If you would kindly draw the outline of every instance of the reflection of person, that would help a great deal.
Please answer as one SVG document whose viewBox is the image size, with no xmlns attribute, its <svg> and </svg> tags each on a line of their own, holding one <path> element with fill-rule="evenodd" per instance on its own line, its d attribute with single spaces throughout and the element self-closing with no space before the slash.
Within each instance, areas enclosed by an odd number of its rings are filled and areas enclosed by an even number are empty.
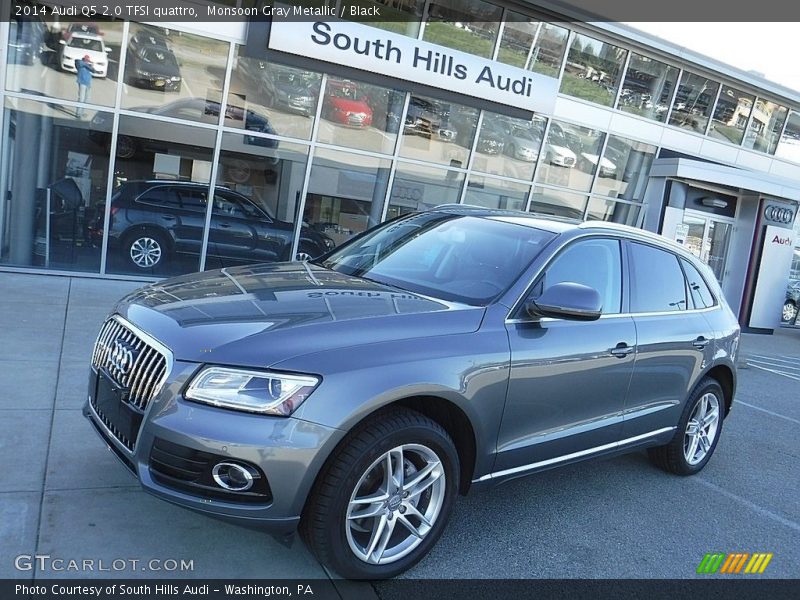
<svg viewBox="0 0 800 600">
<path fill-rule="evenodd" d="M 91 57 L 87 54 L 81 59 L 76 59 L 75 64 L 77 76 L 78 92 L 78 102 L 84 103 L 89 101 L 89 95 L 92 82 L 92 74 L 96 72 L 91 61 Z M 83 108 L 79 106 L 76 111 L 76 116 L 80 119 L 83 115 Z"/>
</svg>

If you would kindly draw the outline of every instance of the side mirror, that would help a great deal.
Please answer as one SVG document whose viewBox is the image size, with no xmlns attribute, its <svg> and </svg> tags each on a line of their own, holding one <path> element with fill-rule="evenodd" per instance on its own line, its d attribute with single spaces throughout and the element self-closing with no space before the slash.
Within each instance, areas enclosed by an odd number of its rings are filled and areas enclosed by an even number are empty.
<svg viewBox="0 0 800 600">
<path fill-rule="evenodd" d="M 601 316 L 602 306 L 602 300 L 597 290 L 581 284 L 569 282 L 562 282 L 548 288 L 534 301 L 527 302 L 525 306 L 526 313 L 532 318 L 549 317 L 572 320 L 587 321 L 597 320 Z"/>
<path fill-rule="evenodd" d="M 66 45 L 66 41 L 64 39 L 60 39 L 58 43 L 61 45 Z"/>
<path fill-rule="evenodd" d="M 113 49 L 109 47 L 105 47 L 104 52 L 105 50 L 105 53 L 109 54 L 111 53 Z"/>
</svg>

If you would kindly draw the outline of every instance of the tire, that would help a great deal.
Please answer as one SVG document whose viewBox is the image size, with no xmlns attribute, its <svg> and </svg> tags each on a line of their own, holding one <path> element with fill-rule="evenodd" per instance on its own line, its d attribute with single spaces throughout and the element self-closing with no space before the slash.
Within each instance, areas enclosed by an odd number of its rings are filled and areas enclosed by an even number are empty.
<svg viewBox="0 0 800 600">
<path fill-rule="evenodd" d="M 797 311 L 798 309 L 794 302 L 787 300 L 783 306 L 781 322 L 786 323 L 792 322 L 797 315 Z"/>
<path fill-rule="evenodd" d="M 163 234 L 145 229 L 140 230 L 126 236 L 123 248 L 125 258 L 129 266 L 140 272 L 154 272 L 167 262 L 169 251 L 168 242 Z"/>
<path fill-rule="evenodd" d="M 422 414 L 406 409 L 393 409 L 373 417 L 352 431 L 330 458 L 318 477 L 303 512 L 300 528 L 303 539 L 316 557 L 344 577 L 354 579 L 383 579 L 393 577 L 412 567 L 430 551 L 446 526 L 458 488 L 459 466 L 458 454 L 450 437 L 440 425 Z M 414 493 L 414 475 L 428 469 L 427 475 L 418 475 L 425 490 Z M 401 486 L 387 483 L 387 464 L 391 465 L 393 477 L 403 480 Z M 359 520 L 348 517 L 354 510 L 370 513 Z M 356 502 L 367 497 L 380 499 L 374 502 Z M 412 535 L 409 523 L 421 536 Z"/>
<path fill-rule="evenodd" d="M 319 252 L 308 244 L 301 242 L 294 260 L 301 262 L 306 261 L 312 260 L 318 256 Z"/>
<path fill-rule="evenodd" d="M 699 382 L 685 406 L 673 438 L 668 444 L 648 449 L 649 457 L 654 464 L 668 472 L 684 476 L 696 474 L 703 469 L 713 455 L 722 432 L 725 409 L 725 401 L 722 389 L 717 381 L 709 377 L 705 377 Z M 705 431 L 706 435 L 691 436 L 690 431 L 696 429 L 696 419 L 703 409 L 699 406 L 705 401 L 707 409 L 706 415 L 707 424 L 700 427 L 700 431 Z M 698 440 L 692 451 L 692 440 L 695 436 Z"/>
</svg>

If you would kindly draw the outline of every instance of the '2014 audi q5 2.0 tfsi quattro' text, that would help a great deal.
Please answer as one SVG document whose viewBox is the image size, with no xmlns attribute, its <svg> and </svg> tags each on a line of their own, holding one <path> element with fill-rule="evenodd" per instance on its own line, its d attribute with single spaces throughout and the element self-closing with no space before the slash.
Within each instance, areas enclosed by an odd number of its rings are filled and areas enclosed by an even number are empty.
<svg viewBox="0 0 800 600">
<path fill-rule="evenodd" d="M 181 506 L 284 536 L 298 529 L 315 556 L 347 578 L 387 578 L 403 572 L 425 556 L 443 532 L 457 495 L 575 461 L 646 448 L 654 463 L 669 472 L 687 476 L 702 470 L 714 452 L 733 399 L 739 326 L 710 270 L 681 247 L 645 231 L 614 224 L 560 220 L 523 213 L 450 205 L 394 219 L 358 236 L 314 261 L 261 264 L 188 275 L 153 283 L 123 298 L 103 325 L 94 348 L 85 413 L 102 438 L 149 492 Z"/>
</svg>

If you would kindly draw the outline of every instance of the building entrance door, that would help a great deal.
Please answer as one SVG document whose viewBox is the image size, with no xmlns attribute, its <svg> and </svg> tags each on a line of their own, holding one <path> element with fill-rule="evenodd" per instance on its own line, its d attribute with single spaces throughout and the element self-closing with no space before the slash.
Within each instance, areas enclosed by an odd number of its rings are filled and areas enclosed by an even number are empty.
<svg viewBox="0 0 800 600">
<path fill-rule="evenodd" d="M 733 229 L 733 221 L 710 216 L 706 214 L 687 210 L 684 214 L 680 235 L 678 240 L 691 252 L 701 260 L 710 266 L 718 281 L 722 283 L 725 271 L 725 264 L 730 240 Z"/>
</svg>

